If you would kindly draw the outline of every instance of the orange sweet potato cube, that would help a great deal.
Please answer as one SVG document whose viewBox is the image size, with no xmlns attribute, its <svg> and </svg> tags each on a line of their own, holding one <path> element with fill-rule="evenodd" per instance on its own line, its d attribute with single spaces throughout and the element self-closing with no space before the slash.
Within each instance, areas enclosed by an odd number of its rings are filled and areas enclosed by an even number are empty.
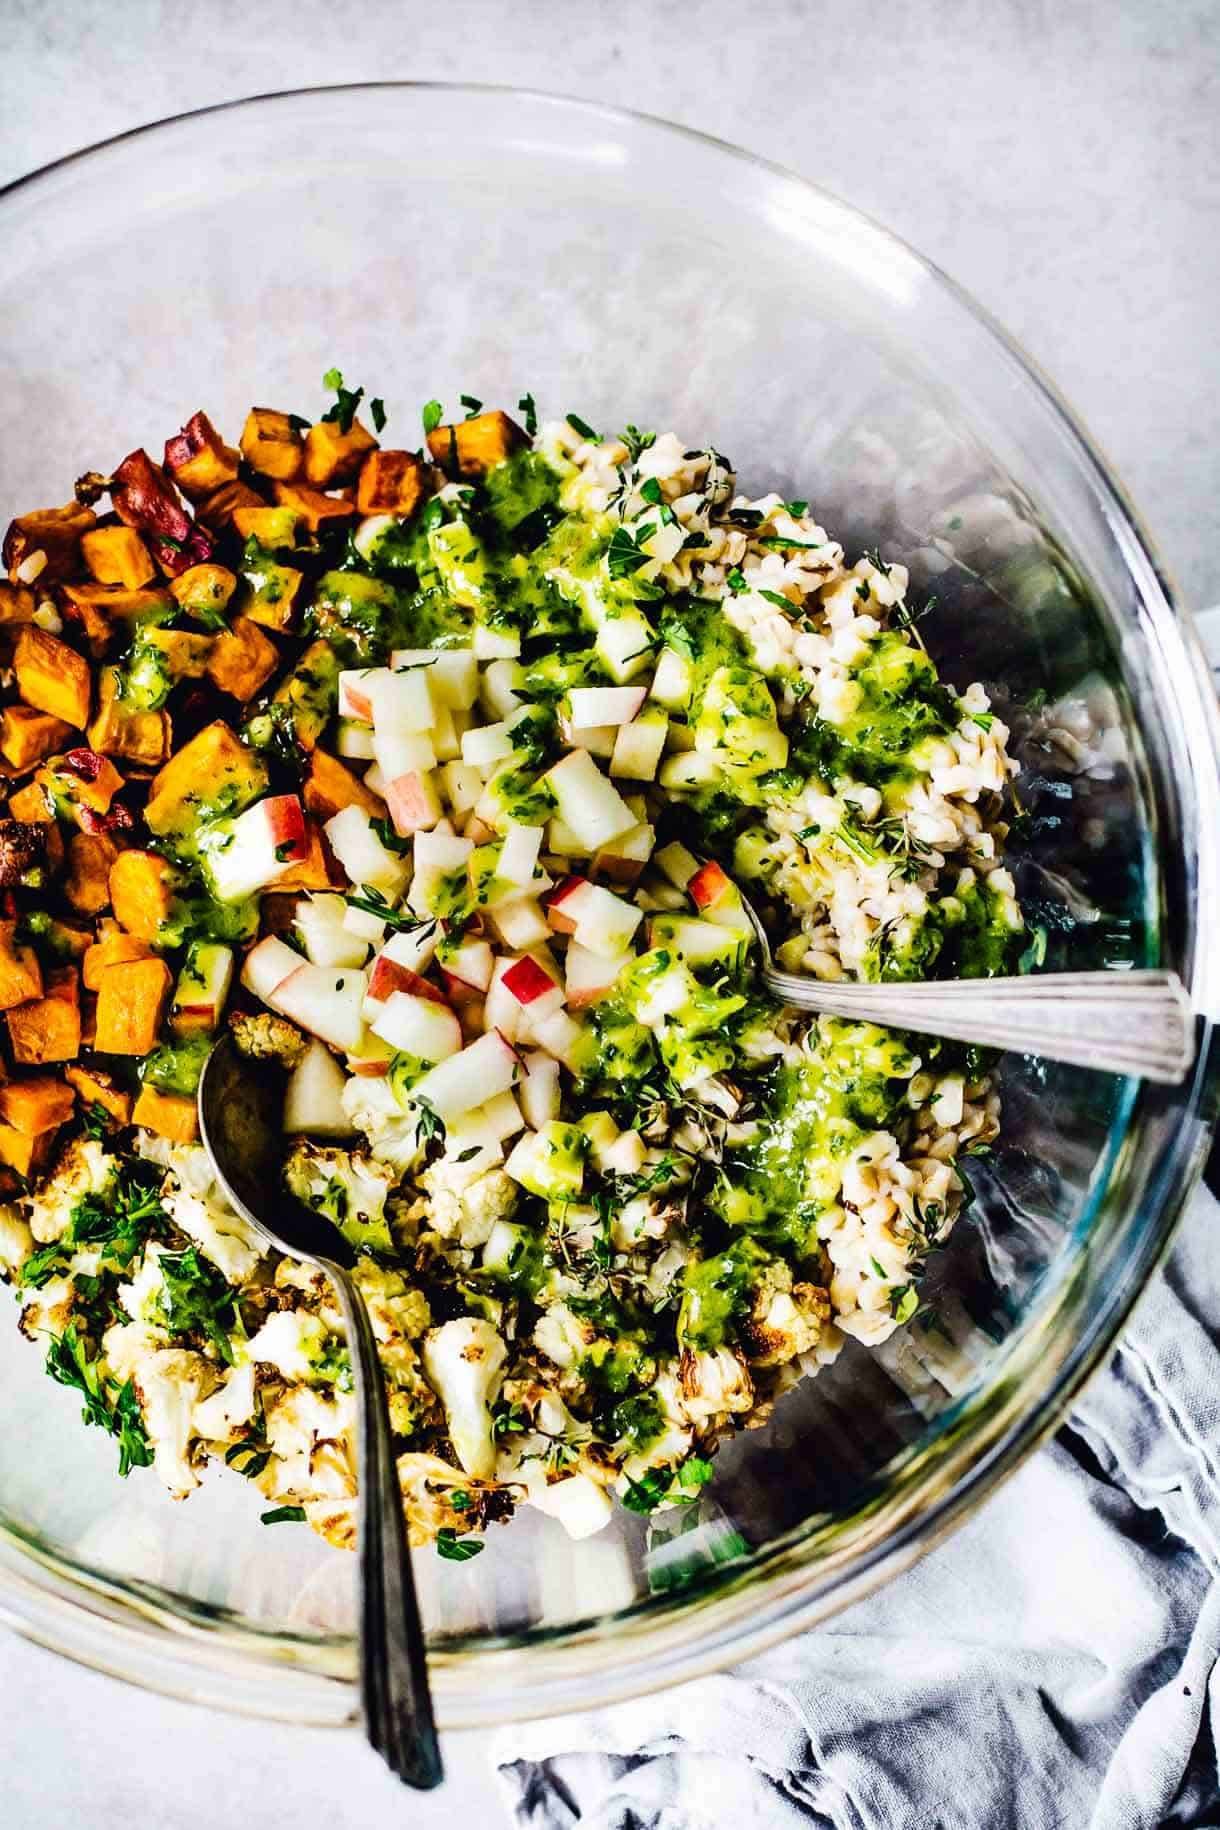
<svg viewBox="0 0 1220 1830">
<path fill-rule="evenodd" d="M 282 505 L 296 510 L 311 532 L 316 532 L 326 524 L 352 517 L 356 511 L 355 503 L 345 498 L 330 496 L 304 484 L 277 482 L 275 486 L 276 499 Z"/>
<path fill-rule="evenodd" d="M 218 636 L 209 655 L 206 672 L 209 678 L 217 688 L 244 703 L 253 697 L 267 683 L 279 664 L 280 654 L 275 644 L 249 617 L 237 616 L 229 630 Z"/>
<path fill-rule="evenodd" d="M 193 1142 L 198 1134 L 198 1116 L 196 1102 L 193 1098 L 166 1093 L 147 1084 L 141 1089 L 132 1114 L 132 1123 L 158 1133 L 174 1142 L 185 1144 Z"/>
<path fill-rule="evenodd" d="M 127 932 L 147 941 L 155 941 L 171 912 L 175 876 L 174 868 L 156 853 L 134 849 L 121 852 L 111 867 L 109 875 L 110 899 L 116 919 Z"/>
<path fill-rule="evenodd" d="M 301 473 L 304 459 L 304 448 L 300 432 L 288 414 L 265 408 L 251 408 L 240 438 L 241 451 L 252 470 L 276 480 L 291 481 Z"/>
<path fill-rule="evenodd" d="M 3 540 L 2 559 L 12 583 L 31 584 L 40 581 L 42 585 L 64 578 L 79 568 L 81 536 L 96 526 L 97 518 L 92 510 L 74 501 L 62 507 L 35 511 L 19 516 L 10 525 Z"/>
<path fill-rule="evenodd" d="M 13 818 L 25 822 L 54 824 L 55 816 L 49 804 L 45 790 L 35 779 L 10 795 L 8 812 Z"/>
<path fill-rule="evenodd" d="M 161 768 L 153 780 L 144 818 L 150 830 L 159 835 L 183 830 L 197 818 L 196 811 L 201 801 L 228 803 L 219 811 L 238 812 L 267 787 L 267 770 L 262 760 L 220 719 L 204 727 Z"/>
<path fill-rule="evenodd" d="M 35 625 L 22 626 L 17 639 L 13 663 L 20 697 L 26 704 L 57 717 L 75 728 L 83 728 L 88 721 L 92 683 L 91 670 L 86 659 L 66 643 Z"/>
<path fill-rule="evenodd" d="M 145 767 L 156 767 L 165 761 L 170 749 L 172 730 L 169 714 L 163 711 L 138 711 L 129 709 L 119 692 L 120 677 L 118 667 L 105 667 L 100 671 L 98 683 L 98 711 L 88 728 L 89 745 L 99 753 L 117 756 Z"/>
<path fill-rule="evenodd" d="M 70 906 L 80 914 L 95 917 L 110 903 L 109 874 L 119 854 L 117 845 L 108 834 L 79 831 L 70 836 L 67 846 L 67 868 L 63 884 L 64 895 Z"/>
<path fill-rule="evenodd" d="M 95 1047 L 99 1053 L 144 1056 L 155 1046 L 172 983 L 172 974 L 164 961 L 156 957 L 110 965 L 101 973 L 97 996 Z"/>
<path fill-rule="evenodd" d="M 0 625 L 27 623 L 33 620 L 37 604 L 34 593 L 27 587 L 0 581 Z"/>
<path fill-rule="evenodd" d="M 94 528 L 85 532 L 81 539 L 81 553 L 89 572 L 98 583 L 122 586 L 130 590 L 138 589 L 156 577 L 156 566 L 143 540 L 135 529 L 124 525 Z"/>
<path fill-rule="evenodd" d="M 23 771 L 63 746 L 72 734 L 72 727 L 59 718 L 20 703 L 16 703 L 5 708 L 0 720 L 0 754 L 15 771 Z"/>
<path fill-rule="evenodd" d="M 31 947 L 15 942 L 16 922 L 9 920 L 0 922 L 0 1009 L 8 1010 L 42 996 L 44 988 L 43 978 L 37 955 Z"/>
<path fill-rule="evenodd" d="M 44 995 L 6 1012 L 13 1059 L 19 1064 L 34 1065 L 75 1059 L 81 1048 L 81 1020 L 79 975 L 74 967 L 65 965 L 46 974 Z"/>
<path fill-rule="evenodd" d="M 434 460 L 451 476 L 480 478 L 528 441 L 522 429 L 504 412 L 496 410 L 475 416 L 463 422 L 437 426 L 427 434 L 427 446 Z"/>
<path fill-rule="evenodd" d="M 180 434 L 166 442 L 164 451 L 165 469 L 182 493 L 193 501 L 209 496 L 222 486 L 237 479 L 242 455 L 224 442 L 205 413 L 199 410 L 189 420 Z"/>
<path fill-rule="evenodd" d="M 206 671 L 208 656 L 216 638 L 212 634 L 183 630 L 158 628 L 145 631 L 145 640 L 148 646 L 157 649 L 164 659 L 166 670 L 172 679 L 202 678 Z"/>
<path fill-rule="evenodd" d="M 424 490 L 426 474 L 422 461 L 415 453 L 401 450 L 378 450 L 370 454 L 361 468 L 357 491 L 357 507 L 360 514 L 390 513 L 401 516 L 410 516 L 419 504 Z"/>
<path fill-rule="evenodd" d="M 169 589 L 176 602 L 187 613 L 213 623 L 226 610 L 237 585 L 236 575 L 228 567 L 208 562 L 189 567 L 170 582 Z"/>
<path fill-rule="evenodd" d="M 82 962 L 82 977 L 86 989 L 97 992 L 100 988 L 102 973 L 112 966 L 153 957 L 151 949 L 144 939 L 115 927 L 101 936 L 87 949 Z"/>
<path fill-rule="evenodd" d="M 0 1122 L 0 1162 L 24 1177 L 29 1178 L 43 1170 L 50 1163 L 56 1133 L 49 1131 L 36 1136 L 31 1136 L 10 1125 Z"/>
<path fill-rule="evenodd" d="M 75 1099 L 74 1089 L 56 1076 L 42 1075 L 7 1082 L 0 1086 L 0 1120 L 28 1136 L 34 1137 L 56 1129 L 71 1117 Z"/>
<path fill-rule="evenodd" d="M 238 480 L 223 485 L 196 507 L 196 519 L 211 531 L 219 532 L 232 525 L 235 511 L 244 506 L 260 506 L 264 499 L 245 483 Z"/>
<path fill-rule="evenodd" d="M 64 1068 L 65 1079 L 74 1087 L 83 1107 L 87 1110 L 98 1106 L 118 1126 L 125 1126 L 130 1122 L 132 1107 L 132 1096 L 116 1084 L 112 1077 L 99 1070 L 74 1064 Z"/>
<path fill-rule="evenodd" d="M 349 805 L 357 806 L 374 816 L 384 816 L 384 802 L 363 784 L 362 780 L 340 761 L 319 749 L 314 749 L 310 757 L 310 773 L 304 785 L 303 796 L 305 808 L 323 822 Z"/>
<path fill-rule="evenodd" d="M 304 476 L 307 483 L 320 489 L 350 482 L 357 476 L 368 453 L 376 449 L 376 440 L 358 419 L 353 419 L 348 431 L 342 431 L 337 421 L 322 420 L 311 426 L 305 435 L 304 450 Z"/>
</svg>

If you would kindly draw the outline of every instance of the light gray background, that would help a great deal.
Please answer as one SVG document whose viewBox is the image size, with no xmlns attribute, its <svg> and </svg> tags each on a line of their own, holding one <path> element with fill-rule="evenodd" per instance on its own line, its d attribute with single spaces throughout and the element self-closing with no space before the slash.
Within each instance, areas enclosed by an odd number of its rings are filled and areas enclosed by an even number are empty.
<svg viewBox="0 0 1220 1830">
<path fill-rule="evenodd" d="M 767 0 L 706 0 L 667 9 L 645 1 L 517 0 L 512 6 L 477 0 L 198 0 L 194 6 L 138 0 L 0 0 L 0 182 L 94 140 L 170 113 L 264 90 L 376 78 L 464 79 L 551 88 L 655 112 L 739 142 L 816 178 L 903 235 L 965 285 L 1015 334 L 1065 393 L 1116 466 L 1189 602 L 1220 601 L 1220 0 Z M 154 1824 L 157 1830 L 209 1830 L 223 1822 L 270 1830 L 391 1824 L 492 1826 L 499 1819 L 483 1737 L 452 1738 L 450 1787 L 441 1801 L 403 1801 L 355 1739 L 210 1718 L 64 1666 L 49 1655 L 0 1636 L 0 1775 L 6 1825 L 23 1830 L 77 1820 L 97 1830 Z"/>
</svg>

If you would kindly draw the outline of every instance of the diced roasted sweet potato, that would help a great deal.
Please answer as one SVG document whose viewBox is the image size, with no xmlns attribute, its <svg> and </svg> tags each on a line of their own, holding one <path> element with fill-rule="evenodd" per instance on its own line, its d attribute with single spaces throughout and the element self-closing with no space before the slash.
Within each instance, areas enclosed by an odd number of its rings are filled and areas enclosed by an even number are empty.
<svg viewBox="0 0 1220 1830">
<path fill-rule="evenodd" d="M 212 623 L 225 612 L 237 586 L 237 576 L 225 566 L 212 563 L 204 563 L 190 568 L 171 581 L 169 588 L 174 599 L 186 613 Z"/>
<path fill-rule="evenodd" d="M 119 621 L 132 622 L 150 620 L 172 612 L 173 603 L 166 589 L 155 587 L 127 588 L 121 585 L 68 582 L 60 587 L 63 612 L 67 621 L 80 629 L 93 653 L 100 656 L 109 645 Z"/>
<path fill-rule="evenodd" d="M 327 525 L 352 517 L 356 511 L 355 503 L 345 498 L 326 495 L 311 487 L 301 484 L 277 482 L 275 486 L 276 499 L 281 505 L 295 508 L 312 533 Z"/>
<path fill-rule="evenodd" d="M 50 874 L 63 861 L 62 837 L 53 823 L 42 821 L 25 821 L 10 817 L 0 818 L 0 887 L 13 888 L 23 884 L 32 888 L 42 887 Z"/>
<path fill-rule="evenodd" d="M 65 966 L 47 972 L 43 996 L 9 1010 L 7 1016 L 12 1054 L 16 1063 L 33 1066 L 76 1059 L 81 1047 L 80 976 L 73 966 Z"/>
<path fill-rule="evenodd" d="M 63 746 L 71 735 L 72 727 L 59 718 L 25 705 L 17 703 L 5 708 L 0 720 L 0 754 L 15 771 L 25 770 Z"/>
<path fill-rule="evenodd" d="M 427 444 L 432 457 L 449 475 L 470 478 L 481 477 L 528 441 L 526 435 L 507 414 L 499 409 L 457 423 L 439 425 L 427 434 Z"/>
<path fill-rule="evenodd" d="M 171 729 L 169 714 L 163 711 L 134 711 L 119 695 L 120 674 L 116 666 L 101 669 L 98 682 L 99 705 L 97 714 L 88 729 L 89 743 L 94 750 L 152 768 L 164 763 L 170 749 Z"/>
<path fill-rule="evenodd" d="M 108 813 L 115 795 L 124 787 L 124 779 L 106 755 L 86 747 L 80 747 L 51 758 L 37 773 L 35 781 L 44 788 L 61 814 L 81 807 L 99 815 Z M 89 821 L 81 823 L 90 831 Z"/>
<path fill-rule="evenodd" d="M 215 635 L 174 629 L 154 628 L 144 632 L 144 642 L 150 647 L 159 650 L 165 661 L 166 669 L 172 679 L 202 678 L 206 671 L 208 658 L 215 639 Z"/>
<path fill-rule="evenodd" d="M 99 991 L 102 973 L 112 966 L 152 957 L 151 949 L 144 939 L 115 927 L 103 935 L 88 948 L 82 962 L 82 976 L 86 990 Z"/>
<path fill-rule="evenodd" d="M 188 1144 L 194 1141 L 198 1133 L 198 1117 L 196 1103 L 193 1098 L 166 1093 L 147 1084 L 141 1090 L 135 1104 L 131 1123 L 149 1129 L 177 1143 Z"/>
<path fill-rule="evenodd" d="M 163 959 L 150 958 L 111 965 L 100 976 L 97 998 L 95 1048 L 101 1054 L 146 1055 L 155 1045 L 172 984 L 172 974 Z"/>
<path fill-rule="evenodd" d="M 50 1161 L 56 1133 L 49 1131 L 33 1137 L 5 1123 L 0 1123 L 0 1161 L 23 1177 L 29 1178 L 46 1168 Z"/>
<path fill-rule="evenodd" d="M 6 1011 L 42 996 L 44 991 L 43 975 L 34 948 L 16 941 L 16 921 L 0 921 L 0 1010 Z"/>
<path fill-rule="evenodd" d="M 306 809 L 324 822 L 348 805 L 358 806 L 373 816 L 384 817 L 384 803 L 351 771 L 340 761 L 316 747 L 310 756 L 310 773 L 304 785 L 303 796 Z"/>
<path fill-rule="evenodd" d="M 67 869 L 63 886 L 65 897 L 71 907 L 82 915 L 95 916 L 110 904 L 109 874 L 119 855 L 115 842 L 104 832 L 82 832 L 71 835 L 67 847 Z"/>
<path fill-rule="evenodd" d="M 116 1084 L 112 1077 L 96 1069 L 74 1064 L 65 1068 L 64 1077 L 75 1089 L 85 1111 L 99 1107 L 118 1126 L 125 1126 L 130 1122 L 133 1102 L 130 1094 Z"/>
<path fill-rule="evenodd" d="M 290 415 L 276 410 L 255 407 L 251 409 L 242 432 L 240 442 L 241 450 L 251 468 L 258 473 L 279 481 L 291 481 L 301 474 L 304 460 L 304 447 L 300 431 Z"/>
<path fill-rule="evenodd" d="M 334 712 L 337 701 L 339 666 L 335 651 L 327 641 L 320 639 L 309 645 L 299 657 L 296 664 L 276 690 L 272 705 L 284 708 L 290 718 L 292 732 L 298 745 L 307 752 L 313 749 Z M 246 731 L 253 741 L 261 744 L 263 740 L 254 734 L 254 720 Z"/>
<path fill-rule="evenodd" d="M 300 517 L 293 508 L 281 505 L 261 505 L 257 507 L 243 507 L 236 510 L 233 519 L 234 526 L 243 539 L 254 538 L 265 548 L 272 549 L 293 546 Z"/>
<path fill-rule="evenodd" d="M 31 584 L 40 580 L 44 585 L 68 575 L 79 568 L 81 536 L 96 526 L 97 518 L 92 510 L 74 501 L 62 507 L 35 511 L 19 516 L 10 525 L 3 541 L 2 558 L 12 583 Z"/>
<path fill-rule="evenodd" d="M 134 849 L 121 852 L 112 864 L 109 875 L 110 900 L 116 919 L 127 932 L 149 941 L 155 940 L 170 914 L 176 877 L 173 867 L 156 853 Z"/>
<path fill-rule="evenodd" d="M 43 787 L 35 779 L 9 796 L 9 813 L 14 819 L 31 822 L 54 824 L 55 815 Z"/>
<path fill-rule="evenodd" d="M 215 686 L 243 703 L 252 698 L 270 678 L 279 664 L 279 649 L 249 617 L 236 617 L 229 630 L 218 635 L 210 652 L 206 671 Z"/>
<path fill-rule="evenodd" d="M 400 450 L 378 450 L 369 455 L 361 468 L 357 492 L 357 509 L 362 516 L 385 512 L 405 517 L 413 514 L 423 495 L 426 475 L 425 467 L 416 453 Z"/>
<path fill-rule="evenodd" d="M 28 1136 L 35 1137 L 59 1127 L 71 1117 L 75 1100 L 75 1090 L 63 1080 L 49 1075 L 38 1075 L 0 1085 L 0 1120 Z"/>
<path fill-rule="evenodd" d="M 32 622 L 37 605 L 34 593 L 28 587 L 0 581 L 0 625 Z"/>
<path fill-rule="evenodd" d="M 318 488 L 326 488 L 350 482 L 357 476 L 368 453 L 376 449 L 377 441 L 358 419 L 353 419 L 348 431 L 342 431 L 337 421 L 322 420 L 308 428 L 304 443 L 304 475 L 306 483 Z"/>
<path fill-rule="evenodd" d="M 86 531 L 81 538 L 81 553 L 89 572 L 98 583 L 122 586 L 130 590 L 140 589 L 156 576 L 156 566 L 145 544 L 135 529 L 120 525 L 96 528 Z"/>
<path fill-rule="evenodd" d="M 26 704 L 57 717 L 75 728 L 83 728 L 88 721 L 92 682 L 89 664 L 76 650 L 36 625 L 28 625 L 21 628 L 16 645 L 13 664 L 20 696 Z"/>
<path fill-rule="evenodd" d="M 281 892 L 313 890 L 323 890 L 344 885 L 347 880 L 335 863 L 319 827 L 314 821 L 307 821 L 309 852 L 307 856 L 276 880 L 276 889 Z"/>
<path fill-rule="evenodd" d="M 212 532 L 220 532 L 232 525 L 236 510 L 244 506 L 263 506 L 263 498 L 247 484 L 239 480 L 224 485 L 199 505 L 197 510 L 198 520 Z"/>
<path fill-rule="evenodd" d="M 267 788 L 268 777 L 264 764 L 223 721 L 216 720 L 197 733 L 155 776 L 144 816 L 150 830 L 161 836 L 182 830 L 198 818 L 201 807 L 216 816 L 237 813 Z"/>
<path fill-rule="evenodd" d="M 165 468 L 178 488 L 192 501 L 200 500 L 238 477 L 241 453 L 225 444 L 205 413 L 198 410 L 175 438 L 167 440 L 164 453 Z"/>
</svg>

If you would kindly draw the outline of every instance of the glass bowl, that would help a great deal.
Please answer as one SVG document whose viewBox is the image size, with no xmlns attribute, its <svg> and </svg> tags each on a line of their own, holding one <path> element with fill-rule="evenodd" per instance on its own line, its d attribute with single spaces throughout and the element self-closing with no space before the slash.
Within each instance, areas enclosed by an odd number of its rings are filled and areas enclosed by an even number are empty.
<svg viewBox="0 0 1220 1830">
<path fill-rule="evenodd" d="M 1006 1122 L 997 1153 L 970 1166 L 976 1199 L 931 1274 L 936 1328 L 912 1327 L 872 1354 L 856 1344 L 721 1455 L 709 1497 L 677 1536 L 631 1516 L 584 1545 L 526 1514 L 466 1566 L 418 1556 L 442 1722 L 453 1727 L 603 1702 L 725 1663 L 825 1616 L 903 1568 L 981 1501 L 1054 1424 L 1108 1346 L 1163 1249 L 1202 1159 L 1215 1087 L 1206 1062 L 1217 967 L 1202 914 L 1217 893 L 1215 704 L 1191 632 L 1123 495 L 1065 408 L 1017 350 L 952 284 L 898 241 L 809 183 L 705 137 L 597 106 L 502 90 L 379 85 L 272 96 L 173 120 L 68 159 L 0 195 L 4 514 L 67 500 L 75 477 L 142 442 L 155 451 L 199 405 L 233 438 L 251 401 L 315 411 L 329 366 L 386 398 L 395 442 L 418 443 L 420 403 L 467 392 L 509 407 L 530 390 L 544 412 L 669 429 L 732 454 L 744 487 L 810 497 L 835 535 L 910 566 L 926 641 L 955 685 L 982 678 L 1013 725 L 1026 818 L 1015 849 L 1021 896 L 1046 935 L 1047 965 L 1171 963 L 1191 986 L 1200 1014 L 1200 1068 L 1176 1091 L 1011 1057 L 1002 1064 Z M 177 1510 L 147 1473 L 119 1483 L 110 1442 L 79 1426 L 79 1400 L 42 1376 L 39 1355 L 9 1327 L 0 1336 L 6 1427 L 0 1435 L 0 1614 L 63 1653 L 181 1696 L 301 1721 L 340 1722 L 353 1714 L 352 1561 L 304 1531 L 260 1527 L 258 1494 L 226 1473 Z"/>
</svg>

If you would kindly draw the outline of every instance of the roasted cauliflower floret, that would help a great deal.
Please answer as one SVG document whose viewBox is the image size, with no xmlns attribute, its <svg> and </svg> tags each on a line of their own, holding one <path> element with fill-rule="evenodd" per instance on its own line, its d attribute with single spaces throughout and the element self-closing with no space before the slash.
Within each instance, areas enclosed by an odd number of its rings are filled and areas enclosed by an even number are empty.
<svg viewBox="0 0 1220 1830">
<path fill-rule="evenodd" d="M 10 1277 L 19 1270 L 34 1249 L 33 1235 L 29 1226 L 13 1207 L 0 1203 L 0 1274 Z"/>
<path fill-rule="evenodd" d="M 685 1417 L 697 1431 L 724 1424 L 734 1413 L 749 1413 L 754 1403 L 753 1383 L 745 1363 L 732 1349 L 722 1347 L 711 1351 L 683 1351 L 679 1363 L 679 1380 Z"/>
<path fill-rule="evenodd" d="M 272 1059 L 289 1069 L 296 1068 L 309 1046 L 307 1037 L 285 1018 L 264 1010 L 253 1014 L 234 1013 L 230 1020 L 230 1026 L 237 1046 L 242 1053 L 253 1059 Z"/>
<path fill-rule="evenodd" d="M 810 1283 L 794 1283 L 790 1268 L 778 1261 L 766 1271 L 755 1290 L 750 1312 L 739 1325 L 739 1341 L 748 1360 L 758 1366 L 778 1366 L 816 1347 L 829 1320 L 831 1309 L 829 1295 L 823 1287 Z"/>
<path fill-rule="evenodd" d="M 316 1145 L 302 1139 L 296 1142 L 286 1162 L 284 1173 L 287 1186 L 297 1198 L 332 1221 L 350 1244 L 358 1249 L 393 1250 L 393 1246 L 385 1211 L 387 1198 L 396 1181 L 393 1171 L 362 1153 Z"/>
<path fill-rule="evenodd" d="M 279 1393 L 264 1393 L 267 1445 L 271 1453 L 269 1463 L 256 1479 L 260 1490 L 275 1500 L 304 1504 L 316 1500 L 350 1498 L 356 1491 L 354 1440 L 354 1404 L 350 1394 L 337 1392 L 329 1396 L 306 1386 L 296 1386 Z"/>
<path fill-rule="evenodd" d="M 33 1238 L 39 1244 L 49 1243 L 62 1237 L 79 1202 L 87 1196 L 102 1194 L 113 1180 L 117 1167 L 117 1159 L 109 1154 L 99 1141 L 88 1138 L 77 1138 L 69 1144 L 60 1157 L 54 1172 L 32 1198 L 28 1208 L 28 1220 Z"/>
<path fill-rule="evenodd" d="M 132 1377 L 153 1457 L 153 1467 L 175 1498 L 185 1498 L 200 1482 L 192 1462 L 192 1447 L 197 1440 L 194 1424 L 195 1407 L 217 1382 L 215 1368 L 201 1355 L 181 1349 L 162 1349 L 144 1356 L 136 1363 Z"/>
<path fill-rule="evenodd" d="M 507 1353 L 503 1340 L 491 1324 L 480 1317 L 458 1317 L 429 1332 L 423 1340 L 424 1373 L 444 1406 L 449 1436 L 464 1472 L 485 1481 L 495 1477 L 496 1453 L 491 1406 L 499 1390 Z"/>
<path fill-rule="evenodd" d="M 509 1217 L 516 1206 L 518 1195 L 517 1185 L 499 1168 L 471 1175 L 467 1166 L 447 1157 L 442 1157 L 420 1178 L 429 1198 L 429 1217 L 432 1228 L 446 1240 L 455 1240 L 463 1249 L 473 1249 L 485 1244 L 498 1220 Z"/>
</svg>

